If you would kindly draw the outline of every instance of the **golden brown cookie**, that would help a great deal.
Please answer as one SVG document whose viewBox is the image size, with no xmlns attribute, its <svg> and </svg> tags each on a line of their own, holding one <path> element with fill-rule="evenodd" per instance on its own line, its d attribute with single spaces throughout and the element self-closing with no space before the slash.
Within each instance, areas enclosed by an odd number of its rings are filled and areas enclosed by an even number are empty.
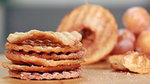
<svg viewBox="0 0 150 84">
<path fill-rule="evenodd" d="M 73 65 L 69 65 L 55 66 L 46 67 L 42 66 L 30 65 L 20 65 L 14 64 L 10 62 L 6 62 L 2 63 L 2 66 L 5 68 L 12 70 L 21 71 L 36 72 L 52 72 L 59 71 L 72 70 L 76 69 L 80 67 L 80 64 Z"/>
<path fill-rule="evenodd" d="M 81 61 L 79 60 L 48 60 L 41 58 L 39 58 L 34 56 L 19 54 L 9 53 L 5 53 L 6 57 L 13 62 L 19 64 L 31 64 L 32 66 L 32 64 L 44 66 L 52 66 L 65 65 L 80 64 Z"/>
<path fill-rule="evenodd" d="M 47 31 L 31 30 L 31 31 L 24 33 L 20 32 L 12 33 L 14 34 L 9 34 L 8 38 L 7 39 L 10 43 L 14 44 L 25 45 L 40 46 L 48 46 L 46 47 L 50 46 L 52 47 L 67 46 L 73 46 L 78 43 L 80 42 L 82 37 L 81 36 L 78 32 L 74 31 L 70 33 L 68 32 L 57 32 Z"/>
<path fill-rule="evenodd" d="M 51 46 L 47 47 L 39 46 L 23 45 L 20 45 L 8 43 L 7 44 L 6 42 L 5 47 L 11 50 L 15 50 L 18 51 L 23 50 L 25 52 L 33 51 L 38 53 L 43 52 L 47 53 L 54 52 L 56 53 L 61 52 L 67 53 L 68 52 L 74 52 L 79 50 L 82 49 L 82 43 L 79 43 L 74 46 L 70 47 L 63 47 L 65 48 L 59 47 L 49 47 Z"/>
<path fill-rule="evenodd" d="M 81 59 L 82 57 L 83 56 L 84 56 L 86 51 L 85 48 L 82 49 L 76 52 L 72 52 L 71 54 L 71 52 L 65 53 L 61 52 L 57 53 L 51 52 L 52 53 L 48 53 L 40 52 L 42 53 L 30 52 L 19 51 L 15 51 L 9 50 L 5 51 L 5 53 L 9 54 L 13 53 L 11 54 L 17 54 L 15 55 L 21 54 L 25 55 L 34 56 L 36 57 L 45 59 L 50 60 L 50 59 L 55 60 L 70 60 Z"/>
<path fill-rule="evenodd" d="M 86 54 L 85 59 L 86 61 L 82 64 L 89 64 L 97 62 L 102 59 L 110 53 L 114 47 L 117 42 L 117 24 L 115 19 L 111 13 L 106 9 L 101 6 L 87 4 L 82 6 L 81 6 L 73 10 L 63 18 L 60 25 L 59 26 L 57 31 L 62 32 L 62 31 L 66 31 L 70 32 L 73 31 L 77 31 L 81 32 L 83 37 L 81 42 L 82 42 L 84 47 L 87 49 L 87 56 Z"/>
<path fill-rule="evenodd" d="M 47 79 L 65 79 L 76 78 L 80 76 L 81 76 L 81 70 L 79 69 L 75 69 L 77 70 L 65 71 L 59 72 L 45 73 L 32 72 L 28 72 L 20 71 L 9 70 L 9 75 L 12 77 L 23 79 L 28 80 L 34 79 L 38 80 Z"/>
</svg>

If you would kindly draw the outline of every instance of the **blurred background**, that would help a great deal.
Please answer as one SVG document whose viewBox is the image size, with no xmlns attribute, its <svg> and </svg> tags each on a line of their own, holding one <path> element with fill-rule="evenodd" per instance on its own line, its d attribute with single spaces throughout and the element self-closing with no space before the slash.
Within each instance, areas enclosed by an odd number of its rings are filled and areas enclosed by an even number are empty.
<svg viewBox="0 0 150 84">
<path fill-rule="evenodd" d="M 6 40 L 7 37 L 9 33 L 18 32 L 24 32 L 28 31 L 32 29 L 47 30 L 56 31 L 57 28 L 60 23 L 61 19 L 74 8 L 81 5 L 85 4 L 85 0 L 0 0 L 0 53 L 4 53 L 4 47 Z M 150 11 L 150 0 L 88 0 L 89 5 L 90 4 L 94 4 L 101 5 L 111 11 L 115 17 L 118 23 L 118 27 L 121 28 L 123 28 L 124 27 L 122 23 L 122 16 L 126 9 L 127 9 L 134 6 L 141 6 L 145 8 L 149 11 Z"/>
</svg>

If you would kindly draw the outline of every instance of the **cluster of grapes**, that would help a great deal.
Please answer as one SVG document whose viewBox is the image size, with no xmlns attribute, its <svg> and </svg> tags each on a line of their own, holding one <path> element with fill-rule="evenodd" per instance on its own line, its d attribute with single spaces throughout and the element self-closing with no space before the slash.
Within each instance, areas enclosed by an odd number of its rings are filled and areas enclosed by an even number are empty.
<svg viewBox="0 0 150 84">
<path fill-rule="evenodd" d="M 146 9 L 145 9 L 141 7 L 132 7 L 127 10 L 123 16 L 123 23 L 125 27 L 125 29 L 120 29 L 118 32 L 118 42 L 115 47 L 111 53 L 111 54 L 115 55 L 113 54 L 123 54 L 129 51 L 137 51 L 141 53 L 143 53 L 147 55 L 150 55 L 150 16 Z"/>
</svg>

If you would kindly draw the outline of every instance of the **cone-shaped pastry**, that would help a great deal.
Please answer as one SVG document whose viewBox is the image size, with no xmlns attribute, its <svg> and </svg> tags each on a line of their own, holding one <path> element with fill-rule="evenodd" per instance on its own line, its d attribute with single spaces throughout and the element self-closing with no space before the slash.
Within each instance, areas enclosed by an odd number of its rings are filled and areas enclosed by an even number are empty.
<svg viewBox="0 0 150 84">
<path fill-rule="evenodd" d="M 94 63 L 102 59 L 108 54 L 110 53 L 117 41 L 117 24 L 115 19 L 111 13 L 106 9 L 100 6 L 95 5 L 91 5 L 88 4 L 81 6 L 73 10 L 63 18 L 60 25 L 59 26 L 57 31 L 68 31 L 70 32 L 76 30 L 81 32 L 83 36 L 82 41 L 84 47 L 87 48 L 87 54 L 85 58 L 86 61 L 82 64 L 89 64 Z"/>
</svg>

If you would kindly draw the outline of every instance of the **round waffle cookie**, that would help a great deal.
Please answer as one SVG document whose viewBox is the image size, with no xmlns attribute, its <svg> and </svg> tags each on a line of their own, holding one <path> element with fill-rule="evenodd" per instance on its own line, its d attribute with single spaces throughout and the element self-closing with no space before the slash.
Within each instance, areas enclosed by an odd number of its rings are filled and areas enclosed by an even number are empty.
<svg viewBox="0 0 150 84">
<path fill-rule="evenodd" d="M 44 66 L 53 66 L 64 65 L 79 64 L 80 64 L 81 61 L 79 60 L 48 60 L 41 58 L 40 58 L 33 56 L 20 54 L 18 53 L 19 54 L 9 53 L 5 53 L 6 57 L 13 62 L 19 64 L 33 64 L 37 65 L 41 66 L 39 65 Z"/>
<path fill-rule="evenodd" d="M 46 67 L 42 66 L 30 65 L 20 65 L 14 64 L 10 62 L 6 62 L 2 63 L 2 65 L 3 67 L 11 70 L 22 71 L 37 72 L 50 72 L 59 71 L 72 70 L 76 69 L 81 66 L 79 65 L 81 64 L 69 65 L 55 66 Z"/>
<path fill-rule="evenodd" d="M 29 72 L 19 71 L 9 70 L 9 75 L 12 77 L 23 79 L 28 80 L 34 79 L 38 80 L 47 79 L 65 79 L 76 78 L 80 76 L 81 74 L 81 70 L 79 69 L 75 69 L 77 70 L 65 71 L 59 72 L 47 73 L 43 73 L 33 72 Z"/>
<path fill-rule="evenodd" d="M 30 52 L 18 51 L 20 52 L 16 51 L 13 51 L 9 50 L 5 51 L 6 55 L 10 54 L 11 55 L 24 55 L 35 56 L 36 57 L 45 59 L 50 60 L 72 60 L 81 59 L 82 57 L 83 56 L 84 56 L 86 52 L 85 48 L 82 49 L 78 51 L 74 52 L 70 53 L 72 52 L 64 53 L 63 52 L 57 53 L 52 52 L 54 53 L 43 53 L 45 52 L 38 53 L 34 52 Z"/>
<path fill-rule="evenodd" d="M 22 50 L 26 52 L 33 51 L 38 53 L 43 52 L 47 53 L 54 52 L 56 53 L 61 52 L 67 53 L 68 52 L 74 52 L 79 50 L 82 49 L 82 43 L 79 43 L 74 46 L 70 47 L 61 47 L 57 46 L 59 47 L 55 47 L 47 46 L 49 47 L 42 46 L 38 46 L 24 45 L 19 45 L 10 43 L 6 43 L 5 46 L 7 48 L 11 50 L 15 50 L 18 51 Z"/>
<path fill-rule="evenodd" d="M 58 46 L 73 46 L 81 41 L 82 36 L 77 32 L 76 31 L 70 32 L 72 33 L 66 32 L 57 32 L 47 31 L 31 30 L 31 31 L 24 33 L 20 32 L 16 32 L 12 34 L 9 34 L 8 38 L 7 39 L 10 43 L 22 45 L 26 45 L 39 46 L 52 46 L 50 47 L 55 46 L 53 47 Z"/>
</svg>

